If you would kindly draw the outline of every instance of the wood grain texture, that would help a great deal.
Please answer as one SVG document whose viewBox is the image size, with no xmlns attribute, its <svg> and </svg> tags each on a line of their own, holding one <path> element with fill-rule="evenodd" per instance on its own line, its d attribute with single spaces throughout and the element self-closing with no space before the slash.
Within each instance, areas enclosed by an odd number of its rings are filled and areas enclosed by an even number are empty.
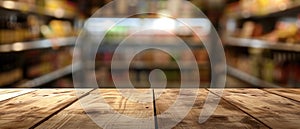
<svg viewBox="0 0 300 129">
<path fill-rule="evenodd" d="M 202 124 L 198 123 L 199 116 L 203 108 L 204 103 L 206 98 L 208 94 L 208 91 L 204 89 L 196 89 L 199 93 L 195 102 L 191 110 L 183 120 L 174 127 L 176 129 L 188 129 L 211 128 L 233 128 L 231 129 L 238 128 L 267 128 L 262 124 L 233 106 L 223 100 L 220 101 L 219 105 L 211 117 L 207 121 Z M 164 128 L 168 123 L 172 123 L 173 120 L 176 120 L 174 114 L 170 114 L 166 117 L 158 116 L 167 110 L 175 101 L 179 93 L 179 89 L 166 89 L 162 91 L 156 89 L 154 94 L 162 92 L 161 96 L 156 96 L 156 107 L 158 123 L 158 128 Z M 187 106 L 183 104 L 176 107 L 180 112 L 181 107 Z M 209 102 L 214 102 L 214 100 L 210 100 Z"/>
<path fill-rule="evenodd" d="M 275 88 L 271 89 L 263 89 L 265 90 L 272 93 L 282 96 L 292 99 L 296 101 L 300 102 L 300 91 L 299 87 L 298 89 L 287 88 L 289 89 L 285 88 L 286 89 L 280 88 Z"/>
<path fill-rule="evenodd" d="M 258 89 L 226 89 L 223 94 L 223 98 L 241 109 L 267 125 L 268 126 L 272 128 L 279 129 L 295 129 L 300 128 L 300 121 L 299 123 L 300 117 L 300 103 L 291 100 L 274 94 L 269 93 L 265 91 Z M 217 90 L 209 89 L 213 92 Z"/>
<path fill-rule="evenodd" d="M 14 98 L 0 102 L 1 107 L 0 108 L 0 129 L 25 128 L 29 128 L 41 121 L 45 118 L 69 104 L 77 99 L 77 98 L 73 89 L 39 89 L 39 90 Z M 79 91 L 83 94 L 89 91 L 91 91 L 87 89 Z"/>
<path fill-rule="evenodd" d="M 139 89 L 138 92 L 140 92 L 135 94 L 133 93 L 129 96 L 125 97 L 120 94 L 118 90 L 112 89 L 100 89 L 92 92 L 75 103 L 58 113 L 48 120 L 36 128 L 41 129 L 50 129 L 54 128 L 69 129 L 80 129 L 84 128 L 89 129 L 96 129 L 100 128 L 97 124 L 92 121 L 88 115 L 92 116 L 96 122 L 100 124 L 104 124 L 105 128 L 112 129 L 148 129 L 153 129 L 155 125 L 153 115 L 152 91 L 149 89 Z M 130 119 L 124 119 L 115 114 L 114 115 L 114 111 L 132 118 L 150 118 L 148 122 L 144 123 L 135 122 Z M 145 103 L 139 103 L 135 97 L 140 96 L 142 99 L 147 100 L 151 99 L 151 102 Z M 114 110 L 108 110 L 109 106 Z M 130 93 L 131 91 L 129 90 L 124 92 Z M 81 106 L 81 104 L 85 106 Z M 134 122 L 134 124 L 130 123 Z"/>
<path fill-rule="evenodd" d="M 32 89 L 1 89 L 0 92 L 0 101 L 2 101 L 12 98 L 25 94 L 36 90 Z"/>
<path fill-rule="evenodd" d="M 159 89 L 154 90 L 156 101 L 153 103 L 153 94 L 151 89 L 142 89 L 134 90 L 124 89 L 121 93 L 115 89 L 101 89 L 95 90 L 83 97 L 78 102 L 74 89 L 37 89 L 29 93 L 5 100 L 0 102 L 0 129 L 29 128 L 33 126 L 40 129 L 46 129 L 61 128 L 63 129 L 100 128 L 96 123 L 102 123 L 104 128 L 121 129 L 127 128 L 134 129 L 154 129 L 156 124 L 160 128 L 166 128 L 168 124 L 177 120 L 178 116 L 171 113 L 164 116 L 160 116 L 177 100 L 179 93 L 179 89 L 167 89 L 163 90 Z M 266 89 L 266 91 L 258 89 L 225 89 L 221 100 L 217 108 L 213 114 L 207 121 L 202 124 L 198 123 L 199 116 L 204 107 L 205 100 L 209 92 L 205 89 L 191 89 L 186 92 L 180 97 L 186 102 L 191 101 L 191 92 L 199 92 L 194 105 L 189 105 L 193 107 L 184 118 L 173 128 L 177 129 L 220 128 L 252 128 L 256 128 L 295 129 L 300 128 L 300 102 L 298 102 L 299 90 L 295 89 Z M 181 112 L 185 107 L 189 106 L 187 103 L 179 103 L 175 108 L 177 112 Z M 3 95 L 23 91 L 21 90 L 6 90 L 0 90 L 0 96 Z M 86 94 L 92 89 L 80 90 L 79 96 Z M 154 109 L 153 104 L 156 106 L 157 122 L 155 122 Z M 218 97 L 214 95 L 215 97 L 208 101 L 209 104 L 214 102 Z M 212 92 L 216 92 L 219 90 L 213 89 L 208 89 Z M 123 117 L 114 113 L 124 114 Z M 95 118 L 95 123 L 89 116 Z M 137 121 L 142 118 L 145 121 Z M 81 104 L 85 105 L 83 110 Z"/>
</svg>

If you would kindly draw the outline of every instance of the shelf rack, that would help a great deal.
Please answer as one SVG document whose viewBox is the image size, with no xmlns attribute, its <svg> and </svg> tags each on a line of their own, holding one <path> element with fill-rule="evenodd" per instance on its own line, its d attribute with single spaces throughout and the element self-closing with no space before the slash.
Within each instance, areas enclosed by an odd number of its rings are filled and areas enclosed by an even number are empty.
<svg viewBox="0 0 300 129">
<path fill-rule="evenodd" d="M 50 11 L 49 9 L 45 9 L 45 8 L 34 5 L 30 5 L 25 3 L 8 0 L 4 0 L 6 1 L 0 1 L 0 8 L 4 8 L 5 9 L 18 11 L 39 14 L 47 16 L 49 16 L 57 18 L 68 19 L 72 19 L 74 18 L 76 14 L 73 12 L 67 10 L 59 9 L 58 9 L 54 11 Z"/>
<path fill-rule="evenodd" d="M 134 69 L 149 70 L 156 68 L 158 68 L 168 70 L 179 70 L 179 67 L 177 63 L 175 62 L 171 62 L 167 64 L 163 65 L 156 64 L 154 63 L 139 61 L 134 61 L 136 62 L 132 62 L 130 66 L 130 69 Z M 197 63 L 199 69 L 206 69 L 210 67 L 210 64 L 207 62 L 203 62 L 205 63 Z M 126 69 L 126 68 L 123 64 L 126 62 L 118 61 L 114 64 L 118 64 L 120 65 L 116 65 L 116 69 Z M 194 70 L 194 68 L 190 67 L 193 65 L 188 65 L 191 63 L 187 62 L 183 62 L 187 64 L 181 69 L 186 70 Z M 104 62 L 100 63 L 97 63 L 98 66 L 111 66 L 111 63 L 109 62 Z"/>
<path fill-rule="evenodd" d="M 270 42 L 262 40 L 256 39 L 236 38 L 232 37 L 228 37 L 225 41 L 226 42 L 225 45 L 230 46 L 247 47 L 256 48 L 269 49 L 278 50 L 287 51 L 296 52 L 300 52 L 300 45 L 296 44 L 281 43 L 277 42 L 279 43 Z"/>
<path fill-rule="evenodd" d="M 279 88 L 282 87 L 275 84 L 267 82 L 251 75 L 237 69 L 233 67 L 229 66 L 227 66 L 227 68 L 228 74 L 238 79 L 248 83 L 255 86 L 263 88 Z"/>
<path fill-rule="evenodd" d="M 72 64 L 65 67 L 57 70 L 53 72 L 46 74 L 42 76 L 26 82 L 24 84 L 18 85 L 15 87 L 25 88 L 29 88 L 38 87 L 42 85 L 46 84 L 57 79 L 65 76 L 70 74 L 75 71 L 77 71 L 81 68 L 80 67 L 79 63 L 77 63 L 72 65 Z"/>
<path fill-rule="evenodd" d="M 67 38 L 59 38 L 47 39 L 34 41 L 24 42 L 17 42 L 12 44 L 8 44 L 0 45 L 0 53 L 9 52 L 15 52 L 28 50 L 37 49 L 41 49 L 55 47 L 70 46 L 75 45 L 76 37 L 69 37 Z"/>
<path fill-rule="evenodd" d="M 300 13 L 300 3 L 297 3 L 287 8 L 282 10 L 278 10 L 273 12 L 271 12 L 267 14 L 260 15 L 256 15 L 252 14 L 254 15 L 244 13 L 244 15 L 241 11 L 237 12 L 235 12 L 228 15 L 231 17 L 235 17 L 237 19 L 259 19 L 272 17 L 285 16 L 287 15 Z"/>
<path fill-rule="evenodd" d="M 124 47 L 133 49 L 138 48 L 149 48 L 153 47 L 155 48 L 159 47 L 160 48 L 165 48 L 175 50 L 179 50 L 177 49 L 181 50 L 185 48 L 186 48 L 186 47 L 182 45 L 172 44 L 137 44 L 131 43 L 133 44 L 129 44 L 123 45 Z M 118 49 L 119 44 L 104 44 L 106 45 L 101 45 L 98 50 L 99 52 L 108 51 L 112 51 L 116 50 L 117 47 Z M 191 49 L 204 48 L 206 47 L 202 44 L 192 44 L 194 45 L 189 44 L 188 47 L 192 48 Z"/>
</svg>

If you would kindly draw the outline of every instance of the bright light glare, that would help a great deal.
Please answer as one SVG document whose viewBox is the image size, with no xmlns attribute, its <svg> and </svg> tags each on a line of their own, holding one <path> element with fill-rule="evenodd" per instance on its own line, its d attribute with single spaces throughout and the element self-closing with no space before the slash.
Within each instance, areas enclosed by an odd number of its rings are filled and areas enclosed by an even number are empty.
<svg viewBox="0 0 300 129">
<path fill-rule="evenodd" d="M 154 21 L 152 28 L 155 29 L 160 30 L 171 31 L 175 29 L 175 20 L 170 18 L 167 18 L 163 17 L 165 18 L 160 18 Z"/>
<path fill-rule="evenodd" d="M 3 3 L 3 7 L 8 9 L 12 9 L 15 8 L 15 2 L 13 1 L 4 1 Z"/>
<path fill-rule="evenodd" d="M 24 44 L 22 43 L 15 43 L 14 45 L 13 43 L 12 49 L 15 51 L 20 51 L 24 49 Z"/>
</svg>

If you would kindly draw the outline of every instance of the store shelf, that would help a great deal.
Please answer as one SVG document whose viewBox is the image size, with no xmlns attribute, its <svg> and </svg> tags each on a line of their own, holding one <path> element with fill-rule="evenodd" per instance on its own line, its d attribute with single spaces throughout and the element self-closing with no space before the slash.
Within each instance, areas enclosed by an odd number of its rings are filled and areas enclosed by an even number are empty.
<svg viewBox="0 0 300 129">
<path fill-rule="evenodd" d="M 80 67 L 79 68 L 79 64 L 74 64 L 73 66 L 71 65 L 65 67 L 55 71 L 42 76 L 37 78 L 30 81 L 28 81 L 25 83 L 17 86 L 15 87 L 25 88 L 29 88 L 38 87 L 42 85 L 50 82 L 65 76 L 71 74 L 72 72 L 72 68 L 74 72 L 75 71 L 78 71 Z"/>
<path fill-rule="evenodd" d="M 0 53 L 3 52 L 13 52 L 29 50 L 36 49 L 42 49 L 46 48 L 57 47 L 68 46 L 75 45 L 76 38 L 74 37 L 69 37 L 67 38 L 59 38 L 47 39 L 34 41 L 24 42 L 17 42 L 12 44 L 8 44 L 0 45 Z"/>
<path fill-rule="evenodd" d="M 57 18 L 68 19 L 74 19 L 75 15 L 76 15 L 75 12 L 72 12 L 67 10 L 59 9 L 52 11 L 46 8 L 40 7 L 34 5 L 30 5 L 26 3 L 19 2 L 7 0 L 5 1 L 0 1 L 0 7 L 6 9 L 10 10 L 14 10 L 23 12 L 27 12 L 49 16 Z"/>
<path fill-rule="evenodd" d="M 125 44 L 127 45 L 123 45 L 123 48 L 129 49 L 148 48 L 164 48 L 174 50 L 181 50 L 187 47 L 184 47 L 186 46 L 175 44 Z M 118 49 L 119 44 L 104 44 L 106 45 L 101 45 L 98 50 L 98 52 L 111 51 L 115 51 L 117 47 Z M 188 44 L 189 48 L 193 49 L 204 48 L 206 47 L 202 44 L 198 44 L 200 45 L 189 45 Z"/>
<path fill-rule="evenodd" d="M 300 45 L 296 44 L 280 43 L 279 42 L 277 43 L 271 42 L 255 39 L 237 38 L 229 37 L 224 41 L 226 42 L 225 45 L 230 46 L 246 47 L 257 48 L 267 49 L 280 50 L 285 51 L 300 52 Z"/>
<path fill-rule="evenodd" d="M 255 86 L 263 88 L 277 88 L 282 87 L 265 81 L 253 76 L 239 70 L 230 66 L 227 66 L 227 68 L 228 74 L 238 79 L 248 83 Z"/>
<path fill-rule="evenodd" d="M 275 17 L 281 17 L 291 15 L 298 15 L 296 14 L 300 13 L 300 4 L 296 3 L 298 4 L 295 4 L 287 8 L 282 10 L 278 10 L 273 12 L 267 13 L 269 14 L 259 15 L 252 15 L 248 13 L 242 13 L 241 11 L 239 12 L 235 12 L 231 14 L 229 14 L 229 16 L 234 17 L 236 17 L 238 19 L 259 19 Z"/>
<path fill-rule="evenodd" d="M 177 63 L 173 62 L 166 64 L 158 64 L 147 62 L 137 61 L 139 62 L 135 62 L 131 63 L 130 68 L 130 69 L 141 70 L 149 70 L 157 68 L 161 69 L 170 70 L 179 70 L 179 67 Z M 116 69 L 128 69 L 124 66 L 125 62 L 119 61 L 118 61 L 114 63 L 117 64 L 115 68 Z M 198 68 L 201 69 L 207 69 L 211 66 L 210 65 L 207 61 L 206 63 L 198 63 Z M 186 70 L 194 70 L 194 68 L 192 68 L 189 62 L 183 62 L 187 64 L 181 69 Z M 111 64 L 110 62 L 106 62 L 104 63 L 97 63 L 97 66 L 103 66 L 111 68 Z"/>
</svg>

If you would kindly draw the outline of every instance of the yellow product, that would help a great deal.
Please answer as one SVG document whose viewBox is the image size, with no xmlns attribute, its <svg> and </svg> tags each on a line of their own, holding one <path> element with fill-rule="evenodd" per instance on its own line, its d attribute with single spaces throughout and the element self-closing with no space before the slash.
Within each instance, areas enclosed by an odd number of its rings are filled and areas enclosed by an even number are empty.
<svg viewBox="0 0 300 129">
<path fill-rule="evenodd" d="M 62 21 L 57 20 L 53 20 L 49 23 L 51 24 L 49 24 L 53 34 L 58 37 L 62 37 L 65 36 L 65 31 L 64 33 L 63 25 Z"/>
<path fill-rule="evenodd" d="M 0 44 L 4 43 L 4 35 L 3 37 L 4 33 L 3 35 L 3 30 L 0 30 Z"/>
<path fill-rule="evenodd" d="M 49 30 L 47 28 L 43 28 L 45 29 L 44 31 L 46 32 L 43 32 L 47 35 L 49 35 L 55 37 L 64 37 L 73 35 L 73 33 L 71 32 L 73 32 L 72 28 L 71 23 L 67 21 L 53 20 L 52 20 L 49 25 L 51 29 L 49 33 Z"/>
<path fill-rule="evenodd" d="M 256 14 L 260 15 L 264 15 L 268 13 L 269 13 L 270 8 L 272 8 L 272 6 L 270 6 L 273 1 L 269 0 L 256 0 L 256 7 L 257 11 Z"/>
<path fill-rule="evenodd" d="M 0 74 L 0 86 L 8 85 L 21 79 L 23 76 L 22 77 L 23 73 L 22 70 L 19 68 L 9 71 L 1 73 Z"/>
<path fill-rule="evenodd" d="M 58 17 L 60 17 L 64 16 L 64 14 L 70 13 L 74 14 L 72 13 L 76 12 L 76 8 L 72 2 L 70 2 L 67 0 L 46 0 L 45 3 L 45 8 L 47 12 L 54 12 L 54 15 Z"/>
<path fill-rule="evenodd" d="M 74 35 L 73 32 L 72 26 L 70 22 L 69 21 L 65 21 L 61 24 L 63 24 L 63 28 L 64 30 L 65 36 L 73 36 Z"/>
<path fill-rule="evenodd" d="M 298 29 L 296 24 L 287 24 L 283 25 L 284 27 L 278 29 L 278 33 L 277 33 L 279 38 L 286 38 L 291 37 L 297 34 Z"/>
<path fill-rule="evenodd" d="M 15 40 L 15 31 L 13 30 L 9 30 L 5 29 L 7 30 L 0 30 L 0 37 L 1 43 L 5 44 L 9 43 L 13 43 Z"/>
</svg>

